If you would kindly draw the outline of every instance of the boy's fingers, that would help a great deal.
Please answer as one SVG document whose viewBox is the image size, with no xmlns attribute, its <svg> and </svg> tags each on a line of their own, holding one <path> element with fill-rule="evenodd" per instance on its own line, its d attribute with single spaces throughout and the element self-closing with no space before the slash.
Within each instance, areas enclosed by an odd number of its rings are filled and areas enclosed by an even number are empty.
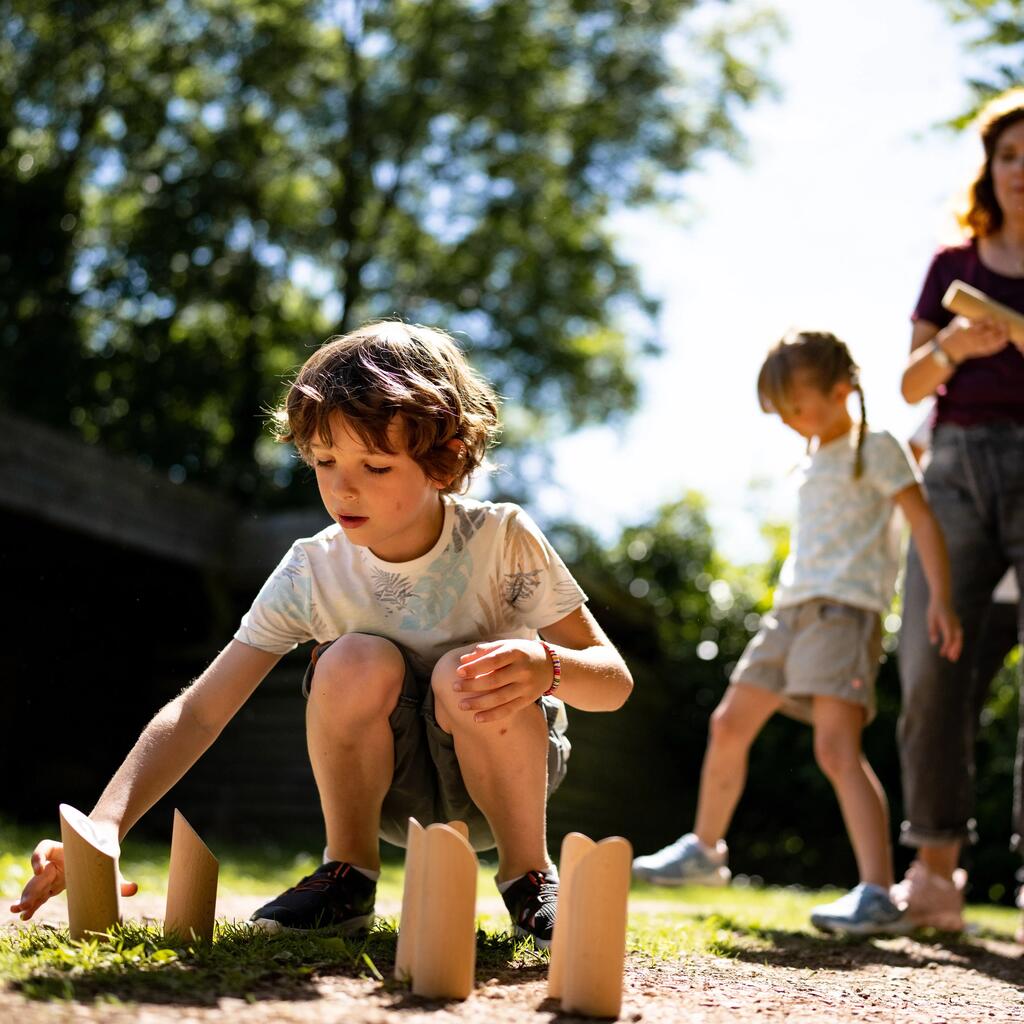
<svg viewBox="0 0 1024 1024">
<path fill-rule="evenodd" d="M 504 649 L 481 655 L 473 660 L 463 663 L 456 672 L 461 678 L 471 678 L 495 671 L 512 663 L 515 659 L 515 651 Z"/>
<path fill-rule="evenodd" d="M 487 653 L 494 650 L 502 645 L 505 641 L 490 641 L 476 644 L 473 650 L 460 656 L 460 661 L 464 662 L 478 657 L 483 653 Z"/>
<path fill-rule="evenodd" d="M 486 710 L 510 701 L 510 685 L 502 685 L 480 695 L 462 700 L 459 706 L 461 710 Z"/>
<path fill-rule="evenodd" d="M 46 864 L 50 862 L 53 851 L 58 845 L 54 840 L 42 840 L 36 846 L 31 855 L 31 865 L 34 873 L 38 874 Z"/>
<path fill-rule="evenodd" d="M 474 715 L 474 723 L 483 724 L 498 721 L 509 717 L 517 711 L 523 705 L 525 698 L 520 697 L 516 697 L 492 709 L 479 712 Z"/>
</svg>

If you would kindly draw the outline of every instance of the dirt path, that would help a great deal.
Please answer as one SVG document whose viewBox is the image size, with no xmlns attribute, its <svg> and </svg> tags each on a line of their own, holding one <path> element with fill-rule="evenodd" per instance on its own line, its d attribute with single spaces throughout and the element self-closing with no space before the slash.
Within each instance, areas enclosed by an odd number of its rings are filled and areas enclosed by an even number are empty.
<svg viewBox="0 0 1024 1024">
<path fill-rule="evenodd" d="M 628 960 L 622 1020 L 655 1024 L 732 1024 L 737 1020 L 793 1024 L 870 1024 L 896 1022 L 915 1024 L 999 1024 L 1024 1020 L 1024 949 L 1013 943 L 975 937 L 949 945 L 925 943 L 902 937 L 855 944 L 825 943 L 801 935 L 774 935 L 771 947 L 753 945 L 729 957 L 693 956 L 682 961 L 652 964 L 635 953 Z M 155 1024 L 198 1021 L 206 1024 L 292 1022 L 315 1024 L 403 1024 L 407 1021 L 470 1021 L 476 1024 L 563 1024 L 579 1019 L 561 1014 L 558 1004 L 547 999 L 545 965 L 479 976 L 476 990 L 465 1003 L 429 1002 L 410 996 L 404 989 L 369 979 L 327 974 L 310 978 L 308 985 L 284 998 L 273 992 L 253 991 L 248 999 L 222 999 L 213 1005 L 143 1004 L 134 1006 L 33 1002 L 10 990 L 0 992 L 0 1021 L 33 1024 L 67 1021 Z M 218 904 L 218 915 L 243 919 L 260 898 L 229 897 Z M 160 916 L 160 901 L 150 897 L 131 904 L 132 916 Z M 56 901 L 40 917 L 51 924 L 65 922 L 63 901 Z M 645 912 L 674 913 L 668 904 L 645 904 Z M 398 907 L 380 906 L 382 915 L 394 914 Z"/>
</svg>

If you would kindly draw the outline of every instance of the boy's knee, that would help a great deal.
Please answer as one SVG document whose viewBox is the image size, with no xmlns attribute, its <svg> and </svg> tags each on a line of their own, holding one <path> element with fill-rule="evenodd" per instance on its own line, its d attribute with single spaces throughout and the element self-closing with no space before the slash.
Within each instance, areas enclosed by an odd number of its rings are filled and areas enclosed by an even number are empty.
<svg viewBox="0 0 1024 1024">
<path fill-rule="evenodd" d="M 859 750 L 854 747 L 848 742 L 828 733 L 821 733 L 815 732 L 813 745 L 816 762 L 823 773 L 831 779 L 842 775 L 858 764 L 860 756 Z"/>
<path fill-rule="evenodd" d="M 458 705 L 463 695 L 453 689 L 454 683 L 458 680 L 457 669 L 459 668 L 461 655 L 472 650 L 471 646 L 450 651 L 441 657 L 435 665 L 431 677 L 431 684 L 434 700 L 434 715 L 438 725 L 446 732 L 452 732 L 454 726 L 463 719 L 458 715 L 461 710 Z M 463 718 L 467 714 L 462 712 Z"/>
<path fill-rule="evenodd" d="M 310 689 L 310 702 L 328 710 L 331 716 L 357 723 L 388 716 L 397 704 L 406 672 L 405 660 L 400 650 L 391 642 L 383 638 L 365 634 L 352 633 L 340 637 L 321 655 L 316 664 Z"/>
</svg>

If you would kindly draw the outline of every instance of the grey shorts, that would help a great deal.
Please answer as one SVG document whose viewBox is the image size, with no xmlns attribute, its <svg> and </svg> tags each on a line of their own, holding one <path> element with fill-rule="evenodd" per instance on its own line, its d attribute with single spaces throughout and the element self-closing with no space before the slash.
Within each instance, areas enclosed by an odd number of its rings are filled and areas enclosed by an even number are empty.
<svg viewBox="0 0 1024 1024">
<path fill-rule="evenodd" d="M 466 822 L 472 847 L 478 851 L 491 849 L 496 845 L 489 823 L 467 792 L 455 750 L 453 737 L 437 724 L 434 708 L 434 695 L 429 678 L 415 672 L 406 651 L 396 644 L 406 663 L 401 695 L 389 718 L 394 739 L 395 761 L 392 783 L 384 799 L 381 812 L 380 837 L 396 846 L 405 847 L 409 817 L 414 817 L 421 825 L 458 820 Z M 537 702 L 546 718 L 548 729 L 548 797 L 554 792 L 565 778 L 571 746 L 565 732 L 566 719 L 561 701 L 542 696 Z M 302 685 L 302 694 L 308 699 L 318 658 L 332 642 L 314 645 Z"/>
<path fill-rule="evenodd" d="M 793 606 L 778 609 L 763 618 L 760 630 L 747 645 L 730 679 L 730 683 L 748 685 L 772 691 L 783 698 L 782 712 L 803 722 L 812 723 L 813 696 L 828 696 L 863 705 L 866 725 L 876 714 L 875 686 L 881 651 L 881 622 L 878 612 L 827 599 L 813 599 Z"/>
</svg>

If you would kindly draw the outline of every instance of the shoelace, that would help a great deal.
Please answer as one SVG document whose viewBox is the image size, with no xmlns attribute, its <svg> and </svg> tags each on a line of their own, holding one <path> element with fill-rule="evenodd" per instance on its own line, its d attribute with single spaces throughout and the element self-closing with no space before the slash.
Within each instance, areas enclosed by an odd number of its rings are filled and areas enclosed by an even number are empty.
<svg viewBox="0 0 1024 1024">
<path fill-rule="evenodd" d="M 559 889 L 557 883 L 549 881 L 543 872 L 534 872 L 532 871 L 528 873 L 528 878 L 535 887 L 535 896 L 538 902 L 542 905 L 557 902 Z"/>
<path fill-rule="evenodd" d="M 326 872 L 319 872 L 301 879 L 299 883 L 286 891 L 290 892 L 313 891 L 325 891 L 330 888 L 333 883 L 346 866 L 340 863 L 337 867 Z"/>
</svg>

